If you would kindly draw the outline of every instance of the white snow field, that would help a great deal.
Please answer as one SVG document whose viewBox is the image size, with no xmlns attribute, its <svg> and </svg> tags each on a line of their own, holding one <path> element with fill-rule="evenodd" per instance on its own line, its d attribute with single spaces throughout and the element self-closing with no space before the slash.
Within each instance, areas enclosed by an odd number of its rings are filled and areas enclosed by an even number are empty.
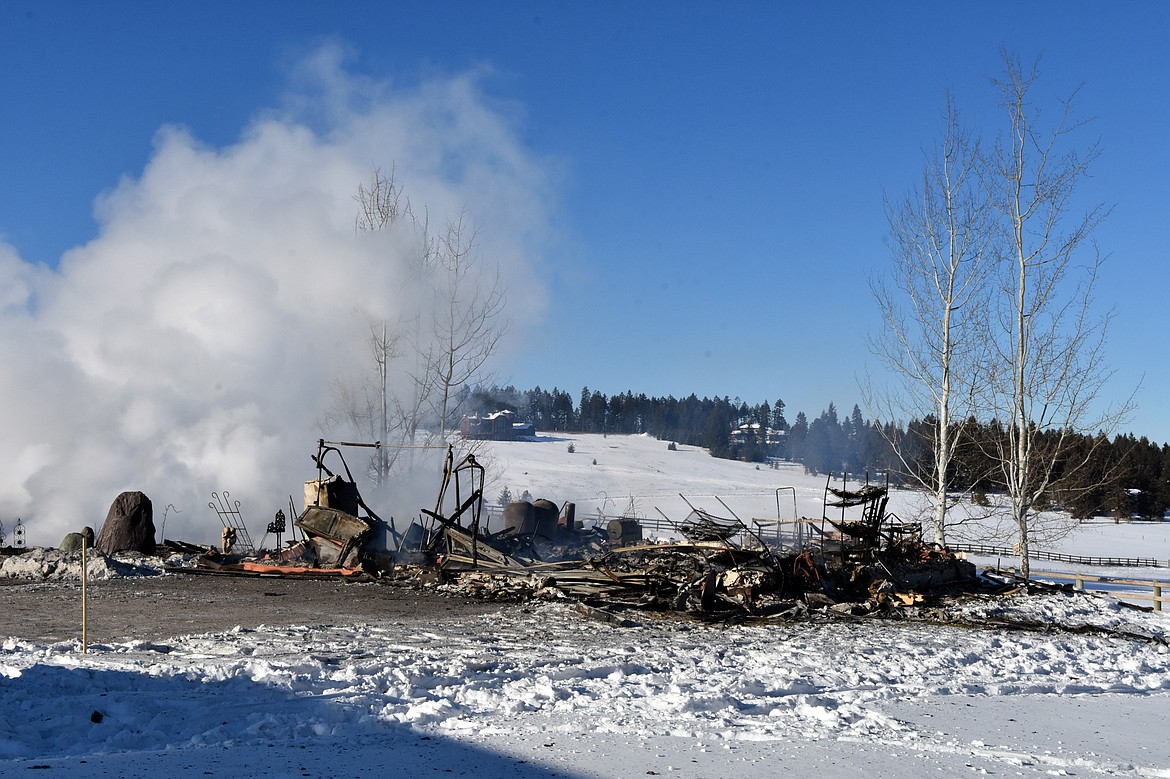
<svg viewBox="0 0 1170 779">
<path fill-rule="evenodd" d="M 1104 596 L 1062 594 L 975 599 L 959 610 L 969 616 L 1012 616 L 1065 628 L 1029 631 L 954 627 L 870 619 L 778 625 L 710 626 L 638 615 L 628 628 L 586 619 L 564 601 L 504 605 L 488 616 L 449 618 L 432 615 L 326 629 L 309 625 L 173 637 L 163 642 L 95 645 L 84 655 L 76 642 L 45 644 L 0 637 L 0 776 L 27 776 L 36 768 L 52 776 L 186 777 L 252 775 L 268 777 L 396 776 L 579 777 L 965 776 L 969 775 L 1170 777 L 1170 623 L 1164 615 L 1127 608 Z M 572 436 L 576 451 L 567 453 L 567 440 L 492 445 L 490 461 L 512 493 L 575 501 L 587 512 L 602 491 L 621 511 L 632 494 L 643 515 L 656 509 L 678 518 L 678 491 L 708 503 L 717 493 L 742 516 L 775 516 L 775 487 L 805 479 L 797 491 L 810 516 L 820 515 L 819 481 L 798 474 L 715 460 L 698 450 L 673 452 L 654 439 Z M 1153 541 L 1128 553 L 1167 558 L 1164 547 Z M 1108 536 L 1141 529 L 1101 523 L 1090 527 Z M 1158 525 L 1141 531 L 1162 540 Z"/>
</svg>

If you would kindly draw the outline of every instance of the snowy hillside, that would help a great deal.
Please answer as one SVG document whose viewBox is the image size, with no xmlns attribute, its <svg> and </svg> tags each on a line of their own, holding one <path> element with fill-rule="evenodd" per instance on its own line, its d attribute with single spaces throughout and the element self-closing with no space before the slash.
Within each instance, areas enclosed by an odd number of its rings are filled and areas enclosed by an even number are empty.
<svg viewBox="0 0 1170 779">
<path fill-rule="evenodd" d="M 495 497 L 504 485 L 515 497 L 527 490 L 534 497 L 544 497 L 559 504 L 570 499 L 578 504 L 578 515 L 629 515 L 631 500 L 637 517 L 660 517 L 659 511 L 678 521 L 690 511 L 679 493 L 716 514 L 728 514 L 714 497 L 720 497 L 742 518 L 777 518 L 777 487 L 796 486 L 797 508 L 802 516 L 821 516 L 824 480 L 804 475 L 802 467 L 790 464 L 778 469 L 711 457 L 705 450 L 681 445 L 670 451 L 668 443 L 648 436 L 611 436 L 576 434 L 559 437 L 541 436 L 537 442 L 489 442 L 482 458 L 496 481 L 494 492 L 489 488 L 489 498 Z M 793 517 L 791 492 L 780 498 L 783 517 Z"/>
</svg>

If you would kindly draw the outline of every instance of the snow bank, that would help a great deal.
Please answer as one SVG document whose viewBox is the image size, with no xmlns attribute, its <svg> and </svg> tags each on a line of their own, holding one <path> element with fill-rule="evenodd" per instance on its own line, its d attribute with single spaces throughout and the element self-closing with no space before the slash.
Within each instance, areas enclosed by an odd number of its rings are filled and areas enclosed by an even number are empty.
<svg viewBox="0 0 1170 779">
<path fill-rule="evenodd" d="M 23 554 L 0 557 L 0 578 L 21 579 L 44 581 L 81 581 L 81 552 L 66 553 L 57 549 L 33 548 Z M 125 553 L 109 556 L 95 549 L 89 549 L 87 553 L 86 567 L 90 581 L 107 580 L 112 578 L 159 575 L 164 573 L 164 562 L 161 558 L 145 556 L 138 553 Z"/>
</svg>

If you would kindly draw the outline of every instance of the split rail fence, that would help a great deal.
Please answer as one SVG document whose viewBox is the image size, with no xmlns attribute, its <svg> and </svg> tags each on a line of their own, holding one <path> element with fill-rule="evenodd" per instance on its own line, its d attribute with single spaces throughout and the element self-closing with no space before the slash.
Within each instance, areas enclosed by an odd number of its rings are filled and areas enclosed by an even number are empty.
<svg viewBox="0 0 1170 779">
<path fill-rule="evenodd" d="M 1047 560 L 1098 566 L 1129 567 L 1170 567 L 1170 561 L 1163 561 L 1151 558 L 1133 558 L 1089 557 L 1034 550 L 1030 550 L 1029 559 Z M 1008 547 L 974 544 L 964 544 L 948 543 L 946 547 L 952 551 L 964 552 L 978 555 L 1008 557 L 1018 556 L 1018 551 Z"/>
<path fill-rule="evenodd" d="M 1124 579 L 1075 573 L 1044 571 L 1032 571 L 1031 578 L 1039 580 L 1071 580 L 1076 590 L 1083 591 L 1089 590 L 1104 593 L 1120 600 L 1152 602 L 1154 611 L 1159 612 L 1164 610 L 1163 604 L 1170 603 L 1170 595 L 1162 595 L 1167 584 L 1157 581 Z M 1013 568 L 999 571 L 1014 577 L 1018 572 Z"/>
</svg>

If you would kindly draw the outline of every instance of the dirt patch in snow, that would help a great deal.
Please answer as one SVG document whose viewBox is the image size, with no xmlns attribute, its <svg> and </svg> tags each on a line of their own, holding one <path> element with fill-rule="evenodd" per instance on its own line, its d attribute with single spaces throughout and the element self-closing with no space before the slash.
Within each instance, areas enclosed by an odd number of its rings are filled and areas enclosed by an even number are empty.
<svg viewBox="0 0 1170 779">
<path fill-rule="evenodd" d="M 88 640 L 100 643 L 131 640 L 159 640 L 178 635 L 229 630 L 235 627 L 306 625 L 316 626 L 351 625 L 358 622 L 476 614 L 499 611 L 500 605 L 378 582 L 364 583 L 175 574 L 146 577 L 113 578 L 88 583 Z M 0 579 L 0 636 L 46 641 L 79 639 L 81 630 L 81 582 L 33 582 L 28 580 Z"/>
</svg>

